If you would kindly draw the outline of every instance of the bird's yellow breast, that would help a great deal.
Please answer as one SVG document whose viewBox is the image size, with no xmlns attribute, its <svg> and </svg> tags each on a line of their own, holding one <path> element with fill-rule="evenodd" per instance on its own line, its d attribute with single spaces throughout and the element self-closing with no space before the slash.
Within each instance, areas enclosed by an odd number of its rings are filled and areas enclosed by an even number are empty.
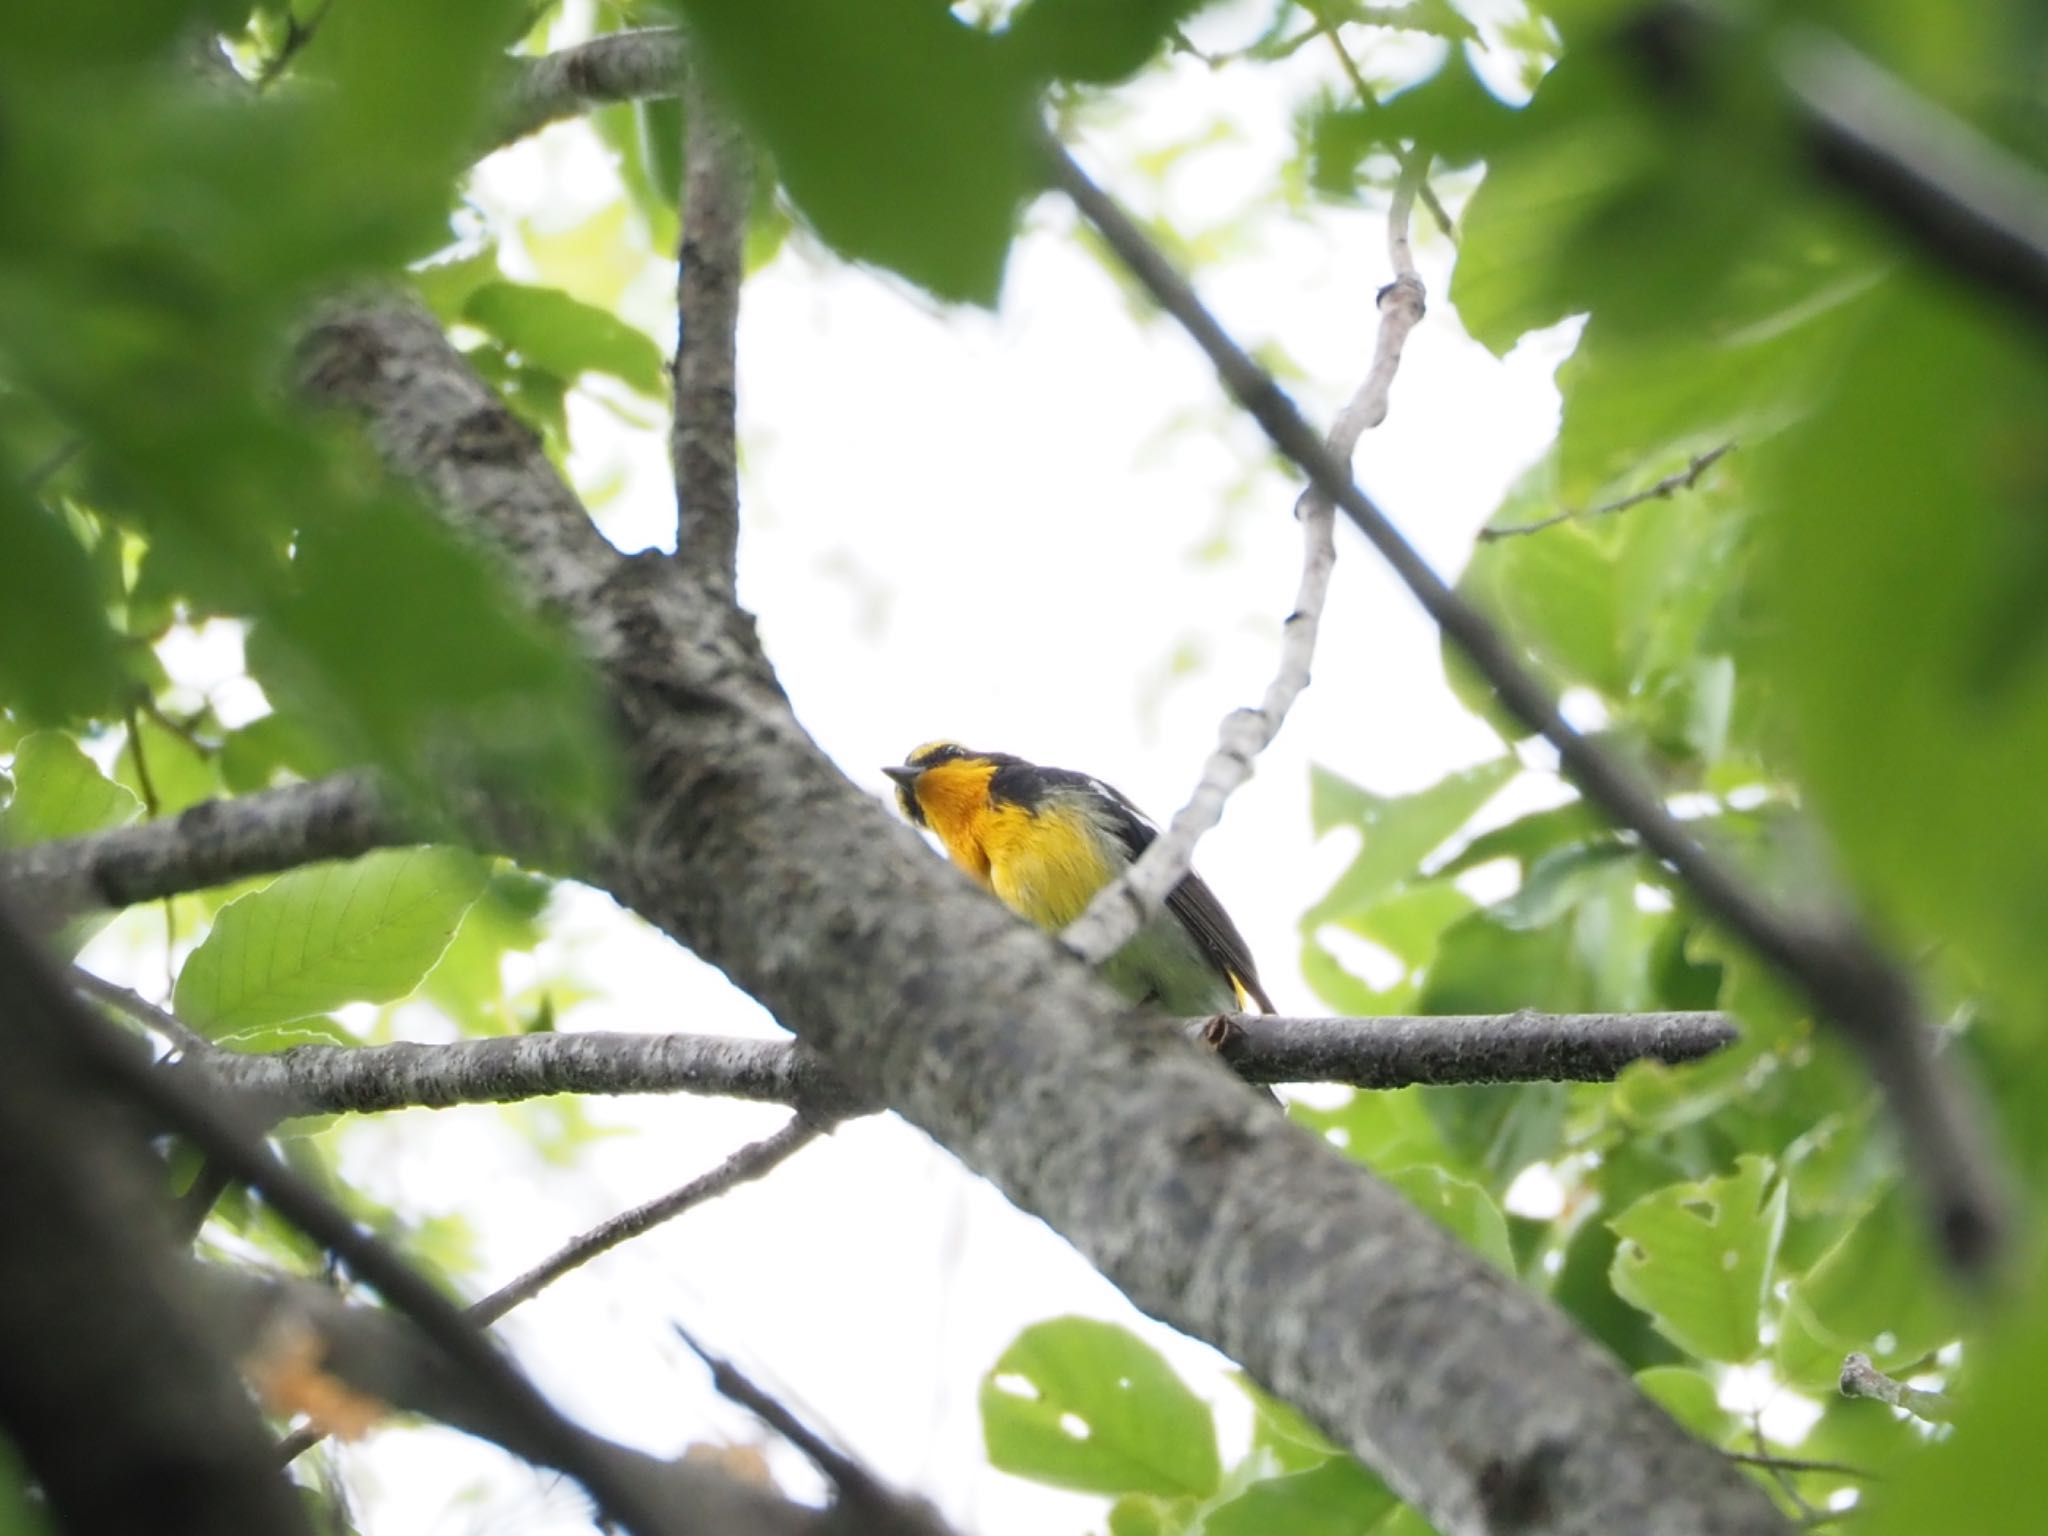
<svg viewBox="0 0 2048 1536">
<path fill-rule="evenodd" d="M 994 767 L 983 760 L 936 765 L 921 776 L 915 792 L 928 824 L 956 864 L 987 886 L 1010 908 L 1041 927 L 1059 929 L 1076 918 L 1115 872 L 1105 851 L 1103 831 L 1082 810 L 1054 799 L 1030 810 L 1013 803 L 992 801 L 988 790 Z"/>
</svg>

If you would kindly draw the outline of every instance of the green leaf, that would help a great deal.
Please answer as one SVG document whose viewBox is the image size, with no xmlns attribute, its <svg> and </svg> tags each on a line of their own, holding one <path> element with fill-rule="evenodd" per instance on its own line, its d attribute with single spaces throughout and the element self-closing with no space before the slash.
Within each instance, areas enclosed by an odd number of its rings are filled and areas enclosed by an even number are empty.
<svg viewBox="0 0 2048 1536">
<path fill-rule="evenodd" d="M 255 1054 L 273 1053 L 307 1045 L 358 1047 L 362 1042 L 333 1019 L 323 1016 L 313 1016 L 284 1023 L 234 1031 L 214 1036 L 214 1043 L 226 1049 Z"/>
<path fill-rule="evenodd" d="M 1038 72 L 1071 82 L 1104 85 L 1118 82 L 1137 72 L 1158 50 L 1173 27 L 1202 4 L 1204 0 L 1123 0 L 1106 4 L 1099 0 L 1031 0 L 1012 17 L 1006 36 Z"/>
<path fill-rule="evenodd" d="M 1732 1175 L 1662 1189 L 1637 1201 L 1609 1223 L 1622 1240 L 1610 1276 L 1617 1294 L 1652 1316 L 1662 1333 L 1703 1361 L 1744 1362 L 1756 1356 L 1763 1306 L 1785 1220 L 1786 1187 L 1767 1158 L 1745 1154 Z"/>
<path fill-rule="evenodd" d="M 2048 816 L 2038 794 L 2041 762 L 2048 759 L 2048 497 L 2048 364 L 2001 312 L 1896 279 L 1869 312 L 1830 396 L 1812 418 L 1761 458 L 1763 591 L 1770 621 L 1760 662 L 1783 688 L 1806 795 L 1865 897 L 1907 950 L 1940 949 L 1970 966 L 2006 1005 L 2002 1017 L 2039 1041 L 2048 976 L 2039 962 L 2039 937 L 2048 915 Z"/>
<path fill-rule="evenodd" d="M 1215 1492 L 1222 1478 L 1210 1407 L 1187 1388 L 1153 1349 L 1123 1327 L 1072 1315 L 1025 1328 L 983 1380 L 979 1401 L 990 1462 L 998 1469 L 1058 1487 L 1105 1494 L 1141 1493 L 1205 1497 Z"/>
<path fill-rule="evenodd" d="M 1273 1465 L 1290 1472 L 1311 1470 L 1340 1454 L 1335 1446 L 1290 1405 L 1266 1392 L 1241 1370 L 1232 1377 L 1253 1408 L 1252 1451 L 1270 1458 Z"/>
<path fill-rule="evenodd" d="M 470 293 L 461 310 L 462 320 L 496 336 L 524 364 L 572 381 L 588 372 L 613 376 L 645 396 L 660 398 L 666 390 L 666 371 L 660 348 L 642 332 L 604 310 L 585 304 L 560 290 L 499 280 L 482 283 Z"/>
<path fill-rule="evenodd" d="M 1373 794 L 1319 766 L 1312 769 L 1311 792 L 1312 824 L 1319 835 L 1338 825 L 1356 825 L 1365 840 L 1351 866 L 1302 919 L 1303 929 L 1373 907 L 1397 886 L 1415 877 L 1428 855 L 1444 843 L 1520 770 L 1513 757 L 1506 757 L 1450 774 L 1431 787 L 1405 796 L 1386 797 Z"/>
<path fill-rule="evenodd" d="M 131 728 L 115 763 L 115 776 L 121 784 L 142 799 L 144 779 L 135 759 L 138 742 L 155 800 L 154 813 L 159 816 L 172 816 L 198 803 L 218 797 L 224 785 L 215 760 L 183 736 L 160 725 L 153 719 L 144 716 Z"/>
<path fill-rule="evenodd" d="M 833 0 L 788 0 L 768 8 L 743 0 L 680 0 L 696 45 L 709 60 L 713 77 L 773 156 L 789 194 L 821 236 L 848 257 L 892 268 L 942 298 L 994 302 L 1019 208 L 1041 183 L 1034 151 L 1036 75 L 1022 48 L 965 24 L 931 0 L 868 0 L 854 8 Z"/>
<path fill-rule="evenodd" d="M 1795 1283 L 1787 1304 L 1805 1333 L 1825 1346 L 1790 1375 L 1798 1384 L 1824 1387 L 1836 1380 L 1843 1356 L 1852 1349 L 1870 1355 L 1880 1369 L 1896 1369 L 1921 1359 L 1959 1335 L 1965 1317 L 1925 1243 L 1925 1220 L 1906 1190 L 1895 1184 Z M 1781 1347 L 1780 1363 L 1792 1364 Z"/>
<path fill-rule="evenodd" d="M 123 682 L 115 639 L 87 552 L 61 522 L 19 489 L 12 467 L 0 466 L 0 595 L 0 697 L 35 721 L 59 722 L 112 712 Z"/>
<path fill-rule="evenodd" d="M 16 845 L 74 837 L 126 824 L 141 812 L 141 803 L 134 795 L 105 776 L 70 736 L 54 731 L 40 731 L 23 738 L 17 747 L 13 768 L 15 793 L 0 827 L 6 841 Z"/>
<path fill-rule="evenodd" d="M 306 1018 L 355 1001 L 385 1002 L 410 994 L 441 954 L 484 883 L 484 866 L 473 855 L 452 849 L 422 848 L 380 852 L 348 864 L 327 864 L 294 871 L 223 908 L 208 935 L 186 960 L 174 990 L 173 1009 L 192 1026 L 213 1037 Z"/>
<path fill-rule="evenodd" d="M 1208 1511 L 1202 1525 L 1203 1536 L 1269 1536 L 1283 1532 L 1290 1536 L 1363 1536 L 1398 1502 L 1380 1479 L 1349 1457 L 1335 1457 L 1312 1469 L 1254 1482 L 1236 1497 Z"/>
</svg>

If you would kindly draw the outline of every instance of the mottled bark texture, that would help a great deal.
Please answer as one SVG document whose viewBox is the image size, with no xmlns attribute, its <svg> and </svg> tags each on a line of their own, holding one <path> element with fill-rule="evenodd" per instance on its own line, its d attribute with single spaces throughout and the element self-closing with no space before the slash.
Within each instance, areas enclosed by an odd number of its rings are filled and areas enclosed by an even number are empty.
<svg viewBox="0 0 2048 1536">
<path fill-rule="evenodd" d="M 675 96 L 682 81 L 684 56 L 680 35 L 671 29 L 647 29 L 613 34 L 543 55 L 514 60 L 484 140 L 488 149 L 510 144 L 546 126 L 610 103 Z"/>
<path fill-rule="evenodd" d="M 361 413 L 389 461 L 427 485 L 458 525 L 504 548 L 536 597 L 569 618 L 606 677 L 633 779 L 628 818 L 599 873 L 616 896 L 732 977 L 803 1038 L 1069 1239 L 1144 1309 L 1224 1350 L 1381 1472 L 1450 1536 L 1580 1536 L 1652 1529 L 1664 1536 L 1780 1532 L 1787 1528 L 1762 1491 L 1645 1400 L 1616 1365 L 1551 1306 L 1491 1267 L 1338 1152 L 1273 1114 L 1217 1063 L 1167 1029 L 1130 1022 L 1093 977 L 931 855 L 912 831 L 842 777 L 797 723 L 745 621 L 664 558 L 620 558 L 597 534 L 532 437 L 464 366 L 427 315 L 400 301 L 332 307 L 304 337 L 300 382 L 313 399 Z"/>
<path fill-rule="evenodd" d="M 819 1119 L 873 1111 L 879 1103 L 856 1092 L 820 1052 L 800 1042 L 697 1035 L 582 1031 L 423 1044 L 404 1043 L 352 1048 L 311 1045 L 265 1054 L 216 1051 L 188 1055 L 180 1069 L 198 1072 L 263 1116 L 382 1112 L 406 1108 L 513 1102 L 556 1093 L 609 1094 L 700 1093 L 792 1105 Z M 1735 1038 L 1731 1024 L 1720 1014 L 1562 1015 L 1527 1013 L 1480 1017 L 1286 1018 L 1248 1015 L 1237 1018 L 1221 1055 L 1242 1078 L 1255 1083 L 1321 1082 L 1380 1088 L 1427 1084 L 1610 1080 L 1631 1062 L 1650 1058 L 1674 1064 L 1707 1055 Z"/>
<path fill-rule="evenodd" d="M 363 778 L 344 776 L 193 806 L 176 816 L 90 836 L 0 852 L 0 890 L 11 890 L 34 922 L 44 928 L 82 914 L 121 907 L 417 840 L 421 832 L 387 808 Z"/>
<path fill-rule="evenodd" d="M 694 577 L 728 601 L 735 600 L 739 518 L 737 450 L 737 331 L 753 164 L 745 139 L 698 68 L 687 81 L 681 232 L 678 259 L 678 330 L 671 453 L 678 508 L 677 558 L 690 566 Z"/>
<path fill-rule="evenodd" d="M 162 1175 L 147 1156 L 143 1127 L 119 1108 L 67 1039 L 67 995 L 5 909 L 0 907 L 0 1191 L 0 1439 L 12 1441 L 62 1529 L 74 1536 L 129 1536 L 138 1530 L 185 1536 L 248 1531 L 290 1536 L 310 1530 L 299 1502 L 270 1455 L 268 1439 L 234 1372 L 206 1345 L 202 1309 L 186 1285 L 152 1181 Z"/>
</svg>

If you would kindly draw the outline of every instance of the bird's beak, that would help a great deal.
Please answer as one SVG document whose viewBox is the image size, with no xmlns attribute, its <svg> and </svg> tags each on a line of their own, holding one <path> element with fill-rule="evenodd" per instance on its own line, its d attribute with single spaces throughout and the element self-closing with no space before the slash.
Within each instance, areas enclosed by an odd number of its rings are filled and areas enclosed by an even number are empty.
<svg viewBox="0 0 2048 1536">
<path fill-rule="evenodd" d="M 885 775 L 905 789 L 913 789 L 923 770 L 917 767 L 908 765 L 889 765 L 882 768 Z"/>
</svg>

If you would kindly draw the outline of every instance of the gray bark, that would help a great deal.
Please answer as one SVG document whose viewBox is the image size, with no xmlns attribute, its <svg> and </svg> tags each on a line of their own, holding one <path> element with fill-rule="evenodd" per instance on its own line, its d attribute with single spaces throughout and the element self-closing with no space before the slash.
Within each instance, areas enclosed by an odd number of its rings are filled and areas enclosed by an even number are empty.
<svg viewBox="0 0 2048 1536">
<path fill-rule="evenodd" d="M 266 1118 L 517 1101 L 552 1094 L 702 1093 L 793 1105 L 815 1118 L 839 1117 L 880 1107 L 855 1091 L 822 1054 L 801 1042 L 694 1035 L 589 1031 L 491 1038 L 430 1045 L 406 1043 L 354 1048 L 308 1045 L 266 1055 L 218 1051 L 187 1055 L 182 1070 L 199 1072 Z M 1377 1088 L 1427 1084 L 1610 1080 L 1629 1062 L 1651 1058 L 1673 1063 L 1705 1056 L 1735 1038 L 1727 1019 L 1719 1014 L 1555 1015 L 1532 1013 L 1479 1017 L 1290 1018 L 1240 1016 L 1223 1057 L 1239 1075 L 1254 1083 L 1330 1082 Z"/>
<path fill-rule="evenodd" d="M 1787 1527 L 1762 1491 L 1646 1401 L 1617 1366 L 1545 1301 L 1504 1277 L 1335 1150 L 1272 1114 L 1218 1064 L 1165 1029 L 1130 1020 L 1093 977 L 930 855 L 913 833 L 838 773 L 796 722 L 746 622 L 668 560 L 620 557 L 601 540 L 532 437 L 464 366 L 426 315 L 396 302 L 331 308 L 304 339 L 301 381 L 311 398 L 362 413 L 389 461 L 427 485 L 457 524 L 505 550 L 536 597 L 569 619 L 606 677 L 632 775 L 629 813 L 598 874 L 619 898 L 730 975 L 805 1040 L 1066 1236 L 1142 1308 L 1224 1350 L 1383 1474 L 1450 1536 L 1579 1536 L 1651 1529 L 1665 1536 L 1781 1532 Z"/>
</svg>

